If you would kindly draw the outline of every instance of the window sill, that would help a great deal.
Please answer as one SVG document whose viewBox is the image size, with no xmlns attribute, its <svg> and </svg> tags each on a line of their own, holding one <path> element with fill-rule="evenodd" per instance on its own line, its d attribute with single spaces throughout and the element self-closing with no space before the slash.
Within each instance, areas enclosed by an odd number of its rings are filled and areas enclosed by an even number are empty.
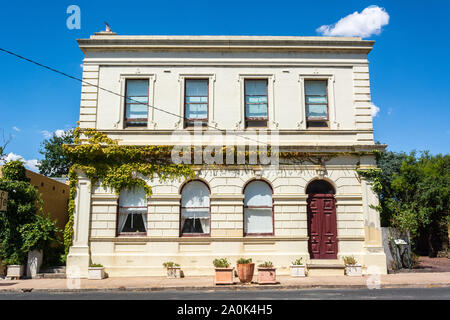
<svg viewBox="0 0 450 320">
<path fill-rule="evenodd" d="M 147 233 L 145 232 L 133 232 L 125 233 L 123 232 L 119 234 L 118 233 L 117 237 L 147 237 Z"/>
</svg>

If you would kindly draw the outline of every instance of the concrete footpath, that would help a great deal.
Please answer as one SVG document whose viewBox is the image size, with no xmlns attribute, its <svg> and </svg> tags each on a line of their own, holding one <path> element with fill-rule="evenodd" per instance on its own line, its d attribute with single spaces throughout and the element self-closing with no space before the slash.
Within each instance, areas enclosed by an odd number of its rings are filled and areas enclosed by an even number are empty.
<svg viewBox="0 0 450 320">
<path fill-rule="evenodd" d="M 106 291 L 119 290 L 134 291 L 189 290 L 241 290 L 284 289 L 332 288 L 390 288 L 413 287 L 450 287 L 450 271 L 440 273 L 406 273 L 357 277 L 341 276 L 313 276 L 301 278 L 293 278 L 289 276 L 278 276 L 276 280 L 280 283 L 274 285 L 240 284 L 239 279 L 235 277 L 235 285 L 214 285 L 214 277 L 187 277 L 179 279 L 171 279 L 163 277 L 137 277 L 109 278 L 101 280 L 73 279 L 35 279 L 13 280 L 0 280 L 0 291 L 28 292 L 33 291 L 64 292 L 97 291 Z"/>
</svg>

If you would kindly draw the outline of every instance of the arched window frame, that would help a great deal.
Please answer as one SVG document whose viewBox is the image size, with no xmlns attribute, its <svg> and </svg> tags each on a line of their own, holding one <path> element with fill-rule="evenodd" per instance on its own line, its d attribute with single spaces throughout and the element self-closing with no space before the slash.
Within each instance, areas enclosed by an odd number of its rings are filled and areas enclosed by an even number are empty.
<svg viewBox="0 0 450 320">
<path fill-rule="evenodd" d="M 184 184 L 180 191 L 181 199 L 180 197 L 179 227 L 179 236 L 182 237 L 209 237 L 211 234 L 211 191 L 208 184 L 203 181 L 199 180 L 190 180 Z M 190 208 L 202 209 L 206 209 L 208 210 L 209 218 L 209 232 L 207 233 L 183 233 L 183 226 L 182 215 L 183 209 L 188 209 Z M 183 204 L 183 192 L 188 185 L 193 182 L 197 182 L 201 183 L 207 188 L 209 197 L 209 206 L 207 207 L 185 207 L 181 204 Z"/>
<path fill-rule="evenodd" d="M 272 186 L 267 182 L 263 180 L 252 180 L 246 184 L 243 190 L 244 197 L 243 216 L 243 228 L 244 236 L 273 236 L 275 233 L 274 212 L 274 207 L 273 190 Z M 264 208 L 271 209 L 272 215 L 272 232 L 268 233 L 249 233 L 245 231 L 245 210 L 251 208 Z M 246 200 L 245 197 L 245 192 L 248 187 L 255 182 L 261 182 L 267 185 L 271 191 L 271 195 L 272 205 L 270 206 L 249 206 L 245 205 Z"/>
<path fill-rule="evenodd" d="M 322 179 L 315 179 L 311 181 L 307 184 L 307 185 L 305 189 L 305 193 L 309 195 L 310 194 L 315 194 L 311 192 L 308 192 L 308 189 L 311 188 L 312 185 L 316 183 L 326 183 L 330 188 L 332 192 L 331 193 L 329 192 L 323 194 L 331 194 L 335 195 L 336 193 L 336 189 L 334 185 L 330 182 L 328 180 Z"/>
<path fill-rule="evenodd" d="M 121 206 L 120 199 L 120 194 L 117 200 L 116 222 L 116 236 L 147 236 L 148 226 L 147 222 L 148 218 L 148 203 L 147 196 L 145 195 L 144 196 L 145 205 L 139 206 Z M 143 220 L 145 228 L 145 232 L 120 232 L 119 230 L 120 218 L 119 219 L 120 215 L 121 208 L 132 208 L 141 209 L 144 214 Z"/>
</svg>

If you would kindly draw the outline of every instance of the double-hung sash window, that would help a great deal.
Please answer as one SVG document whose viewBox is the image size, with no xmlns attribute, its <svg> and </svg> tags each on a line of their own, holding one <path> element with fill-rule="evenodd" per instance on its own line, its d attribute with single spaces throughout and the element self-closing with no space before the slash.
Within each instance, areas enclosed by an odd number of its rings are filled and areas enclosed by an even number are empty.
<svg viewBox="0 0 450 320">
<path fill-rule="evenodd" d="M 208 79 L 185 79 L 185 114 L 184 119 L 185 127 L 193 126 L 196 123 L 206 126 L 208 122 L 208 106 L 209 102 L 208 91 Z"/>
<path fill-rule="evenodd" d="M 245 196 L 244 201 L 244 235 L 273 235 L 274 231 L 273 222 L 273 209 L 272 190 L 268 184 L 263 181 L 252 181 L 246 187 L 244 193 Z"/>
<path fill-rule="evenodd" d="M 327 84 L 327 80 L 305 80 L 305 95 L 306 117 L 308 127 L 328 127 L 328 103 Z"/>
<path fill-rule="evenodd" d="M 125 114 L 125 126 L 130 127 L 147 127 L 148 115 L 149 91 L 149 81 L 145 79 L 126 79 L 126 91 Z"/>
<path fill-rule="evenodd" d="M 118 234 L 144 234 L 147 230 L 147 201 L 145 192 L 143 188 L 137 188 L 135 189 L 125 189 L 120 192 L 119 200 L 118 221 Z"/>
<path fill-rule="evenodd" d="M 183 187 L 181 196 L 181 215 L 180 224 L 181 235 L 210 235 L 210 194 L 209 189 L 203 182 L 197 181 L 191 181 Z"/>
<path fill-rule="evenodd" d="M 245 127 L 267 127 L 268 117 L 268 96 L 267 89 L 268 83 L 267 79 L 246 79 L 244 84 L 245 98 Z"/>
</svg>

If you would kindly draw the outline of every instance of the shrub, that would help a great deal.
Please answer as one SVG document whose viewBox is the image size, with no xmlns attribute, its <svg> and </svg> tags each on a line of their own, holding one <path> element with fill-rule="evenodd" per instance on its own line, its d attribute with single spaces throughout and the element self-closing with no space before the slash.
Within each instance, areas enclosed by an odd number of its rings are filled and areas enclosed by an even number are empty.
<svg viewBox="0 0 450 320">
<path fill-rule="evenodd" d="M 180 267 L 180 265 L 174 262 L 171 261 L 163 263 L 163 265 L 165 268 L 169 268 Z"/>
<path fill-rule="evenodd" d="M 273 263 L 269 261 L 267 261 L 263 263 L 258 265 L 258 267 L 265 268 L 273 268 Z"/>
<path fill-rule="evenodd" d="M 219 259 L 215 259 L 213 262 L 214 267 L 219 268 L 229 268 L 230 264 L 226 258 L 223 258 Z"/>
<path fill-rule="evenodd" d="M 357 264 L 357 263 L 356 259 L 352 256 L 344 256 L 343 259 L 345 265 L 353 265 Z"/>
<path fill-rule="evenodd" d="M 252 259 L 251 258 L 247 259 L 243 258 L 239 258 L 241 259 L 237 260 L 237 264 L 248 264 L 252 263 Z"/>
<path fill-rule="evenodd" d="M 296 260 L 292 262 L 292 265 L 303 265 L 302 258 L 298 258 L 300 259 L 296 259 Z"/>
<path fill-rule="evenodd" d="M 94 268 L 98 268 L 101 267 L 99 268 L 105 267 L 101 264 L 90 264 L 90 267 Z"/>
</svg>

